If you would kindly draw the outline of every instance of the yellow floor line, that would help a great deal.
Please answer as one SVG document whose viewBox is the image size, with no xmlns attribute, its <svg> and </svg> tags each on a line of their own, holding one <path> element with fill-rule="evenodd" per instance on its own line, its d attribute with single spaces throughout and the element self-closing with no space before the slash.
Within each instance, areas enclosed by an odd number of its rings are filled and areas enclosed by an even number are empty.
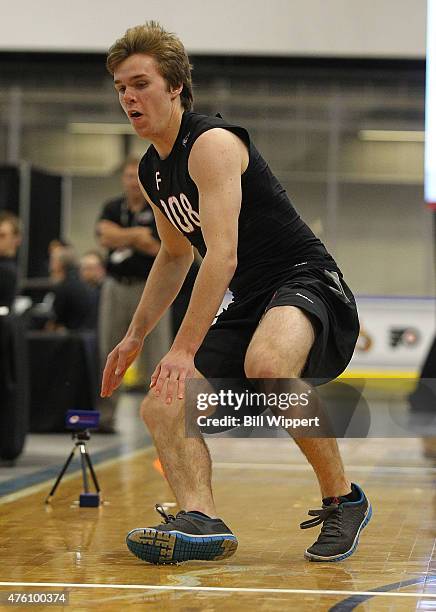
<svg viewBox="0 0 436 612">
<path fill-rule="evenodd" d="M 397 379 L 403 379 L 414 380 L 418 378 L 419 374 L 417 371 L 403 370 L 359 370 L 348 370 L 341 374 L 339 378 L 347 378 L 384 379 L 388 379 L 392 378 Z"/>
</svg>

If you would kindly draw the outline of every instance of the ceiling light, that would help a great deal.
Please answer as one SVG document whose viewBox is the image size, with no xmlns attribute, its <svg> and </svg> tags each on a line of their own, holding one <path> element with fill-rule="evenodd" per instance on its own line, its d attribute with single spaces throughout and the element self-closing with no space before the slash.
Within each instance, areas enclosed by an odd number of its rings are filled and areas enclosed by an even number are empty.
<svg viewBox="0 0 436 612">
<path fill-rule="evenodd" d="M 359 139 L 365 141 L 377 141 L 400 142 L 424 142 L 425 138 L 425 134 L 424 131 L 403 130 L 359 130 L 358 135 Z"/>
</svg>

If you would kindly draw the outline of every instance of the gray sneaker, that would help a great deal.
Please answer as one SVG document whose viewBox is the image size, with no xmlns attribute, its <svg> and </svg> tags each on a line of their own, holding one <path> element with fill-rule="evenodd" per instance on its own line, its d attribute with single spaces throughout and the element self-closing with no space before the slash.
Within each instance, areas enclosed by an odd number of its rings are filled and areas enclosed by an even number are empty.
<svg viewBox="0 0 436 612">
<path fill-rule="evenodd" d="M 208 517 L 200 512 L 193 511 L 189 512 L 181 511 L 175 516 L 167 514 L 161 505 L 155 505 L 157 512 L 164 518 L 164 523 L 153 527 L 139 528 L 134 529 L 127 534 L 126 541 L 128 548 L 135 556 L 144 561 L 155 564 L 172 564 L 190 560 L 219 560 L 227 558 L 234 554 L 238 546 L 238 542 L 236 537 L 221 519 Z"/>
<path fill-rule="evenodd" d="M 311 561 L 341 561 L 354 553 L 357 547 L 361 530 L 366 526 L 372 515 L 372 506 L 360 487 L 352 482 L 352 490 L 358 494 L 358 500 L 350 502 L 347 497 L 331 498 L 324 499 L 322 509 L 309 511 L 308 515 L 318 517 L 299 524 L 302 529 L 310 528 L 322 524 L 320 535 L 315 543 L 305 551 L 304 556 Z"/>
</svg>

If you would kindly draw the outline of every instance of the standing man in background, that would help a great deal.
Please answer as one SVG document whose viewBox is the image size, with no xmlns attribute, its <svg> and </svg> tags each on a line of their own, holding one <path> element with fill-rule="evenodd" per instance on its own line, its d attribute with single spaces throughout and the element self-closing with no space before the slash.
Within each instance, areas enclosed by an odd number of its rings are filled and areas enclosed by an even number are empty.
<svg viewBox="0 0 436 612">
<path fill-rule="evenodd" d="M 144 285 L 160 247 L 152 210 L 144 198 L 139 186 L 137 176 L 139 159 L 129 156 L 123 165 L 122 176 L 123 195 L 110 200 L 104 204 L 97 226 L 97 233 L 99 244 L 108 250 L 107 275 L 101 291 L 99 315 L 99 342 L 101 363 L 104 364 L 107 354 L 125 335 L 143 290 Z M 138 369 L 140 378 L 145 384 L 149 380 L 157 361 L 167 352 L 170 342 L 170 331 L 169 318 L 165 317 L 150 335 L 138 360 Z M 100 405 L 101 417 L 101 430 L 109 433 L 114 431 L 115 412 L 118 393 L 109 398 L 105 398 Z"/>
</svg>

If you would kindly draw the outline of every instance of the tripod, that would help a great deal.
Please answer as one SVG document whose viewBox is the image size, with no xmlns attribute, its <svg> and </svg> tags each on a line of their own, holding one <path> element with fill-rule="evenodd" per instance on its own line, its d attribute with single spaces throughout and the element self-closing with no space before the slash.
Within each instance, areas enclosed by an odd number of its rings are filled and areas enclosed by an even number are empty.
<svg viewBox="0 0 436 612">
<path fill-rule="evenodd" d="M 79 507 L 98 507 L 100 503 L 100 489 L 96 475 L 87 449 L 86 442 L 91 438 L 89 430 L 85 430 L 73 432 L 72 437 L 74 444 L 72 450 L 60 472 L 50 492 L 45 501 L 46 505 L 50 503 L 61 480 L 72 460 L 78 447 L 80 454 L 84 493 L 80 494 Z M 88 466 L 92 480 L 96 490 L 96 493 L 89 492 L 89 484 L 87 470 Z"/>
</svg>

